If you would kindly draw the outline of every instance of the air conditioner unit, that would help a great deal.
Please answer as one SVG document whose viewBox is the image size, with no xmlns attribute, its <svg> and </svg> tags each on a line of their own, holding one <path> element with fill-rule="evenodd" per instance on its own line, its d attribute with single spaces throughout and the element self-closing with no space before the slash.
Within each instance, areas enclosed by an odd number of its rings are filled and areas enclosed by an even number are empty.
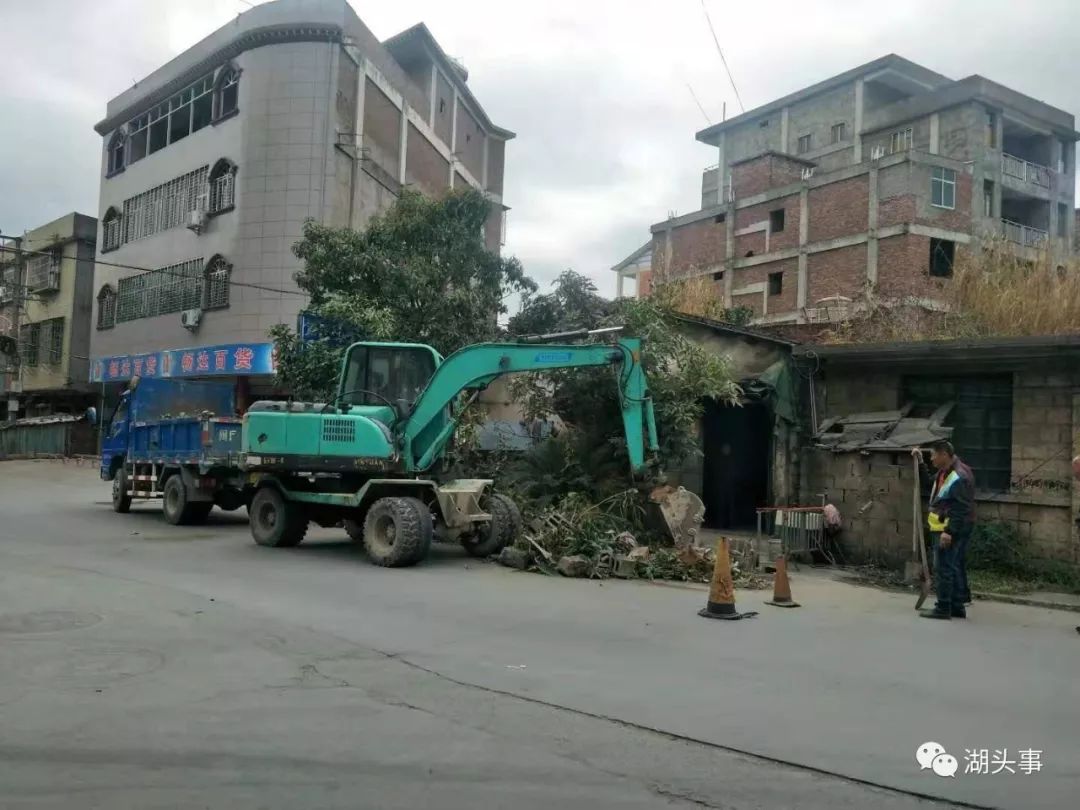
<svg viewBox="0 0 1080 810">
<path fill-rule="evenodd" d="M 201 208 L 188 212 L 186 227 L 198 235 L 205 226 L 207 218 L 205 210 Z"/>
<path fill-rule="evenodd" d="M 880 145 L 874 147 L 871 151 L 871 160 L 880 160 L 885 156 L 886 150 L 884 146 Z"/>
<path fill-rule="evenodd" d="M 181 322 L 183 327 L 191 331 L 195 331 L 198 327 L 201 321 L 202 309 L 189 309 L 181 311 Z"/>
</svg>

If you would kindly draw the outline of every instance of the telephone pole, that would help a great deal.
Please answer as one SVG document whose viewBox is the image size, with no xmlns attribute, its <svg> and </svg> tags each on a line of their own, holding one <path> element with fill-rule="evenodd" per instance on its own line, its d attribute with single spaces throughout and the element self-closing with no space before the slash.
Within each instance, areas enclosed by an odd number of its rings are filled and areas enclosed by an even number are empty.
<svg viewBox="0 0 1080 810">
<path fill-rule="evenodd" d="M 21 367 L 22 357 L 21 322 L 21 310 L 24 303 L 24 281 L 25 271 L 21 237 L 1 237 L 0 239 L 14 241 L 14 275 L 10 293 L 12 308 L 12 338 L 14 342 L 14 349 L 8 374 L 9 378 L 8 391 L 8 422 L 15 422 L 18 417 L 18 395 L 21 391 Z M 2 249 L 4 253 L 9 252 L 5 245 Z"/>
</svg>

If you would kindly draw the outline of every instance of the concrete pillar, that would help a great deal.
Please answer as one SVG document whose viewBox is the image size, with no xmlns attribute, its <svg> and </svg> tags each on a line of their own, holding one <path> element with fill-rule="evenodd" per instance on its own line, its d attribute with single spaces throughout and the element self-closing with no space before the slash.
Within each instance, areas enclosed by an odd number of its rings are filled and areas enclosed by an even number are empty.
<svg viewBox="0 0 1080 810">
<path fill-rule="evenodd" d="M 938 112 L 931 113 L 929 124 L 930 129 L 929 138 L 929 153 L 935 155 L 940 154 L 940 116 Z"/>
<path fill-rule="evenodd" d="M 800 209 L 799 216 L 799 248 L 797 278 L 797 308 L 801 310 L 807 308 L 808 284 L 808 256 L 805 249 L 808 243 L 809 221 L 809 211 L 808 207 L 809 189 L 808 184 L 804 183 L 800 191 L 799 202 Z"/>
<path fill-rule="evenodd" d="M 617 274 L 617 284 L 616 299 L 622 299 L 624 292 L 624 275 L 620 270 Z"/>
<path fill-rule="evenodd" d="M 488 187 L 488 171 L 489 149 L 489 136 L 485 131 L 482 152 L 482 162 L 480 183 L 482 189 L 486 191 Z"/>
<path fill-rule="evenodd" d="M 403 101 L 400 113 L 399 156 L 399 162 L 398 181 L 404 186 L 406 179 L 407 141 L 409 124 L 408 119 L 408 104 Z"/>
<path fill-rule="evenodd" d="M 879 172 L 877 163 L 872 163 L 869 173 L 868 184 L 868 217 L 867 250 L 867 281 L 871 288 L 875 288 L 878 280 L 878 236 L 879 192 L 878 188 Z"/>
<path fill-rule="evenodd" d="M 862 78 L 858 78 L 855 83 L 855 100 L 853 141 L 854 145 L 854 162 L 858 163 L 862 161 L 862 139 L 863 117 L 864 93 L 864 82 Z"/>
<path fill-rule="evenodd" d="M 457 119 L 459 100 L 458 93 L 455 87 L 452 101 L 451 120 L 451 129 L 450 146 L 451 158 L 449 162 L 449 187 L 453 190 L 455 183 L 455 165 L 457 161 L 456 153 Z"/>
<path fill-rule="evenodd" d="M 430 127 L 434 127 L 434 119 L 436 107 L 437 83 L 437 78 L 438 72 L 436 66 L 433 61 L 431 68 L 429 99 L 429 108 L 427 121 Z"/>
<path fill-rule="evenodd" d="M 672 279 L 674 274 L 672 265 L 673 257 L 673 229 L 669 219 L 669 224 L 665 232 L 665 238 L 663 263 L 664 271 L 668 281 Z"/>
<path fill-rule="evenodd" d="M 718 200 L 718 204 L 726 204 L 725 190 L 726 176 L 726 132 L 720 132 L 718 142 L 718 183 L 719 187 Z"/>
<path fill-rule="evenodd" d="M 790 133 L 789 130 L 789 108 L 785 106 L 781 111 L 781 142 L 780 151 L 786 153 L 790 153 L 789 144 Z"/>
<path fill-rule="evenodd" d="M 735 230 L 736 208 L 734 202 L 727 202 L 725 223 L 726 227 L 724 290 L 724 308 L 731 308 L 733 304 L 733 297 L 732 293 L 734 285 L 735 267 Z"/>
</svg>

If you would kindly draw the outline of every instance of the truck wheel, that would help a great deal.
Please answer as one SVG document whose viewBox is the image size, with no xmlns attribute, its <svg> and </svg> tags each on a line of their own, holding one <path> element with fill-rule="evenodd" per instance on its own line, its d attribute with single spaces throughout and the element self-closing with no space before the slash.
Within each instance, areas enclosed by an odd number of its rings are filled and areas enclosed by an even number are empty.
<svg viewBox="0 0 1080 810">
<path fill-rule="evenodd" d="M 132 498 L 127 492 L 128 487 L 127 476 L 125 466 L 121 465 L 114 475 L 112 487 L 112 503 L 114 511 L 118 513 L 128 513 L 132 502 Z"/>
<path fill-rule="evenodd" d="M 359 544 L 363 545 L 363 527 L 362 523 L 352 520 L 343 520 L 344 528 L 352 541 Z"/>
<path fill-rule="evenodd" d="M 295 503 L 288 501 L 276 487 L 266 485 L 256 493 L 249 508 L 249 520 L 253 537 L 258 545 L 277 547 L 290 547 L 298 545 L 302 541 L 307 529 L 308 521 L 301 507 Z"/>
<path fill-rule="evenodd" d="M 188 502 L 187 489 L 180 474 L 174 474 L 166 481 L 163 493 L 163 513 L 166 521 L 173 525 L 184 525 L 194 522 L 198 509 L 204 504 Z"/>
<path fill-rule="evenodd" d="M 374 564 L 386 567 L 402 567 L 415 564 L 426 556 L 430 548 L 433 531 L 430 509 L 422 501 L 412 498 L 384 497 L 378 500 L 371 506 L 364 522 L 363 541 L 368 554 Z"/>
<path fill-rule="evenodd" d="M 463 537 L 461 541 L 467 553 L 474 557 L 485 558 L 498 553 L 501 549 L 515 540 L 521 530 L 521 514 L 515 502 L 507 496 L 500 494 L 490 494 L 486 505 L 492 517 L 490 522 L 482 524 L 472 533 Z"/>
</svg>

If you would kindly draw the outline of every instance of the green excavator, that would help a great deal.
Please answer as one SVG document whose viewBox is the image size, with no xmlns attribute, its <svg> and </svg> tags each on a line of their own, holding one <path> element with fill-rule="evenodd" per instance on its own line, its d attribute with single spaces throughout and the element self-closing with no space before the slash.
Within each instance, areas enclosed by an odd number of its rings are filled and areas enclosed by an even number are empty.
<svg viewBox="0 0 1080 810">
<path fill-rule="evenodd" d="M 546 341 L 596 335 L 595 331 L 535 337 L 518 343 L 491 343 L 468 346 L 444 358 L 429 345 L 362 341 L 349 347 L 343 360 L 336 396 L 328 403 L 256 401 L 243 417 L 242 456 L 250 496 L 249 517 L 253 537 L 260 545 L 284 547 L 300 544 L 311 521 L 323 527 L 343 525 L 353 539 L 363 544 L 374 564 L 392 567 L 414 565 L 427 555 L 433 539 L 460 542 L 470 554 L 487 557 L 513 541 L 522 529 L 520 511 L 511 498 L 494 491 L 492 479 L 445 479 L 443 457 L 466 407 L 495 379 L 505 374 L 589 367 L 611 367 L 618 391 L 632 477 L 643 483 L 650 479 L 658 447 L 653 407 L 642 366 L 640 339 L 623 338 L 607 343 L 551 343 Z M 656 505 L 672 533 L 700 520 L 700 500 L 686 491 L 665 488 Z"/>
</svg>

